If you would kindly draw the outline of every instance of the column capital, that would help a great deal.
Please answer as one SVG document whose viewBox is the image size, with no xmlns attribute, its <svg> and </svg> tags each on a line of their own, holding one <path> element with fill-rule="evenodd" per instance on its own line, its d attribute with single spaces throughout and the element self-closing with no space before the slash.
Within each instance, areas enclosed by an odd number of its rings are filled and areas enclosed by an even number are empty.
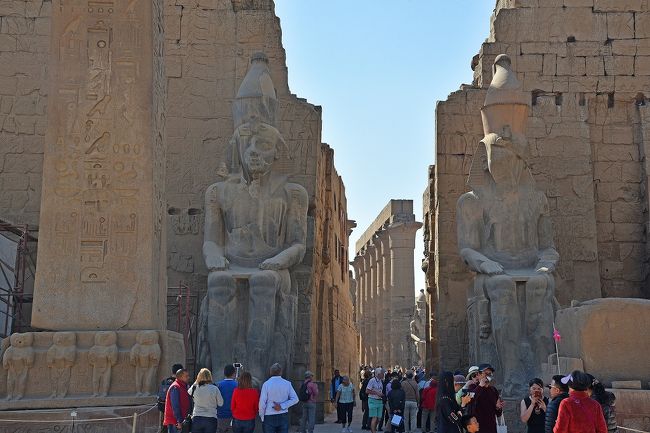
<svg viewBox="0 0 650 433">
<path fill-rule="evenodd" d="M 391 249 L 396 248 L 406 248 L 415 249 L 415 237 L 416 233 L 423 225 L 421 222 L 413 221 L 412 222 L 400 223 L 394 223 L 390 225 L 387 231 L 389 235 Z"/>
</svg>

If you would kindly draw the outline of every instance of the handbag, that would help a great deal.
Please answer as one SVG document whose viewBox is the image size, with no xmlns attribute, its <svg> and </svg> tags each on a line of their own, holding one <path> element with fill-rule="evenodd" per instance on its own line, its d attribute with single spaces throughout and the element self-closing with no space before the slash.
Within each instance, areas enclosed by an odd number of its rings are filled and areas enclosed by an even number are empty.
<svg viewBox="0 0 650 433">
<path fill-rule="evenodd" d="M 188 414 L 181 424 L 181 433 L 191 433 L 192 427 L 192 418 L 191 414 Z M 191 392 L 188 393 L 190 396 L 192 403 L 193 401 L 193 395 L 197 385 L 193 385 L 191 389 Z"/>
<path fill-rule="evenodd" d="M 396 427 L 399 427 L 403 421 L 403 420 L 402 416 L 395 414 L 394 414 L 391 419 L 391 424 Z"/>
<path fill-rule="evenodd" d="M 508 431 L 507 425 L 506 424 L 505 419 L 503 415 L 500 416 L 502 417 L 497 417 L 497 433 L 507 433 Z"/>
</svg>

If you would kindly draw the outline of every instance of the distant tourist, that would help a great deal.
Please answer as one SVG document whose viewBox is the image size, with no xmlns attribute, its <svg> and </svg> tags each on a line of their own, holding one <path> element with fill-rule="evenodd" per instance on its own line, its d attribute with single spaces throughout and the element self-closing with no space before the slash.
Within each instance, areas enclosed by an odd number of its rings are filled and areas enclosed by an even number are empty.
<svg viewBox="0 0 650 433">
<path fill-rule="evenodd" d="M 405 425 L 404 414 L 406 399 L 406 394 L 402 387 L 401 381 L 397 377 L 392 381 L 390 394 L 387 399 L 389 410 L 389 424 L 391 427 L 393 432 L 404 432 Z M 393 418 L 396 415 L 401 417 L 401 421 L 398 425 Z"/>
<path fill-rule="evenodd" d="M 423 432 L 428 433 L 433 431 L 435 427 L 435 422 L 436 404 L 438 388 L 438 383 L 436 378 L 431 378 L 431 379 L 422 391 L 421 402 L 422 411 L 421 422 L 421 428 Z"/>
<path fill-rule="evenodd" d="M 481 427 L 481 433 L 497 433 L 497 428 L 496 419 L 502 415 L 503 411 L 504 403 L 494 385 L 493 375 L 495 370 L 490 364 L 479 364 L 478 384 L 473 384 L 468 387 L 468 392 L 474 394 L 469 409 L 469 414 L 476 416 L 478 422 Z"/>
<path fill-rule="evenodd" d="M 550 396 L 550 400 L 547 406 L 545 417 L 545 433 L 552 433 L 555 426 L 561 401 L 569 396 L 569 390 L 568 385 L 562 382 L 563 376 L 559 375 L 556 375 L 552 377 L 551 385 L 548 385 Z"/>
<path fill-rule="evenodd" d="M 299 399 L 302 405 L 302 414 L 300 424 L 300 433 L 313 433 L 315 424 L 316 410 L 316 399 L 319 393 L 317 384 L 313 382 L 314 375 L 310 370 L 304 373 L 304 381 L 298 394 Z"/>
<path fill-rule="evenodd" d="M 570 389 L 569 397 L 561 401 L 557 420 L 554 429 L 554 433 L 607 433 L 607 427 L 601 406 L 598 402 L 590 398 L 587 391 L 591 383 L 590 377 L 585 373 L 579 370 L 575 370 L 568 376 L 562 379 L 562 383 L 567 383 Z"/>
<path fill-rule="evenodd" d="M 405 430 L 409 433 L 417 429 L 417 415 L 420 399 L 420 393 L 418 388 L 418 384 L 414 379 L 414 372 L 410 370 L 406 373 L 406 377 L 402 382 L 402 389 L 406 395 L 406 399 L 404 413 L 404 424 Z"/>
<path fill-rule="evenodd" d="M 600 383 L 597 379 L 593 379 L 592 384 L 592 393 L 591 398 L 598 402 L 601 406 L 606 424 L 609 433 L 614 433 L 618 432 L 617 419 L 616 420 L 615 402 L 616 398 L 614 394 L 606 390 L 602 383 Z"/>
<path fill-rule="evenodd" d="M 262 386 L 259 404 L 259 414 L 263 424 L 263 429 L 264 433 L 288 433 L 289 423 L 289 418 L 288 409 L 292 406 L 298 403 L 299 399 L 291 383 L 281 377 L 282 372 L 282 368 L 278 363 L 271 365 L 270 372 L 270 377 Z"/>
<path fill-rule="evenodd" d="M 174 381 L 168 389 L 165 401 L 164 423 L 169 433 L 180 433 L 182 428 L 182 423 L 191 412 L 192 404 L 188 389 L 189 373 L 183 367 L 176 372 Z"/>
<path fill-rule="evenodd" d="M 335 395 L 336 395 L 336 391 L 341 383 L 342 379 L 340 375 L 340 371 L 337 369 L 334 370 L 334 375 L 331 380 L 329 390 L 329 398 L 331 403 L 334 403 Z"/>
<path fill-rule="evenodd" d="M 356 404 L 354 386 L 351 382 L 349 376 L 343 376 L 342 381 L 337 390 L 335 400 L 337 407 L 337 415 L 342 428 L 342 433 L 351 433 L 351 424 L 353 416 L 353 411 Z"/>
<path fill-rule="evenodd" d="M 236 368 L 231 364 L 225 365 L 223 370 L 224 378 L 217 385 L 224 399 L 224 404 L 217 410 L 218 430 L 219 433 L 228 433 L 232 432 L 232 422 L 231 401 L 234 390 L 237 386 L 237 382 L 235 378 L 236 374 Z"/>
<path fill-rule="evenodd" d="M 454 377 L 454 385 L 456 400 L 460 406 L 463 394 L 463 389 L 467 382 L 465 378 L 466 377 L 461 374 L 455 374 Z"/>
<path fill-rule="evenodd" d="M 192 386 L 189 391 L 190 396 L 193 400 L 194 406 L 192 413 L 192 433 L 215 433 L 217 430 L 217 408 L 224 406 L 224 400 L 218 387 L 213 382 L 212 375 L 209 369 L 204 368 L 199 371 L 195 382 Z"/>
<path fill-rule="evenodd" d="M 529 381 L 529 395 L 522 400 L 520 404 L 520 420 L 527 425 L 527 433 L 545 433 L 545 419 L 547 406 L 549 402 L 547 398 L 543 396 L 544 385 L 542 379 L 536 378 Z"/>
<path fill-rule="evenodd" d="M 183 369 L 182 364 L 174 364 L 171 369 L 172 375 L 161 382 L 158 393 L 157 404 L 158 409 L 161 414 L 160 420 L 161 428 L 161 433 L 167 433 L 167 427 L 164 423 L 164 419 L 165 405 L 167 392 L 173 382 L 176 380 L 175 373 L 179 370 Z"/>
<path fill-rule="evenodd" d="M 233 419 L 232 424 L 233 433 L 253 433 L 255 429 L 255 422 L 256 416 L 259 410 L 259 404 L 260 394 L 258 390 L 253 387 L 252 378 L 250 372 L 243 372 L 238 379 L 237 386 L 234 390 L 231 403 L 231 410 Z"/>
<path fill-rule="evenodd" d="M 370 422 L 368 404 L 368 396 L 366 390 L 368 384 L 372 377 L 372 373 L 365 369 L 363 380 L 360 388 L 359 395 L 362 406 L 363 417 L 362 418 L 362 430 L 370 430 Z"/>
<path fill-rule="evenodd" d="M 370 426 L 371 433 L 376 433 L 378 424 L 381 418 L 383 418 L 384 405 L 383 401 L 384 397 L 384 386 L 383 382 L 384 376 L 383 368 L 377 368 L 375 371 L 374 377 L 370 380 L 366 388 L 366 392 L 368 396 L 368 400 L 369 416 L 371 421 Z"/>
</svg>

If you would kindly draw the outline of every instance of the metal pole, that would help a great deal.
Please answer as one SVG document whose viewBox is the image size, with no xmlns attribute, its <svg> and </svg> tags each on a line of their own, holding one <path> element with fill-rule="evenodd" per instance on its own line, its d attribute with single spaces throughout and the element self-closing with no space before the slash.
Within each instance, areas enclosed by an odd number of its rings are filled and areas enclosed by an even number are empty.
<svg viewBox="0 0 650 433">
<path fill-rule="evenodd" d="M 138 414 L 134 412 L 133 415 L 132 433 L 136 433 L 137 420 Z"/>
</svg>

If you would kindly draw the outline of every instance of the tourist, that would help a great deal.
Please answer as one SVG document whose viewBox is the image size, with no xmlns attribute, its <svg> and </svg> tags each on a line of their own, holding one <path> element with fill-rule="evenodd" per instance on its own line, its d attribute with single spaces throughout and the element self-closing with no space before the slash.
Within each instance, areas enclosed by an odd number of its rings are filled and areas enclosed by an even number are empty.
<svg viewBox="0 0 650 433">
<path fill-rule="evenodd" d="M 421 430 L 427 433 L 434 430 L 435 422 L 435 414 L 438 386 L 437 378 L 431 378 L 427 386 L 423 389 L 421 399 L 422 414 L 421 425 Z"/>
<path fill-rule="evenodd" d="M 167 427 L 164 423 L 164 419 L 165 405 L 167 392 L 171 385 L 176 379 L 175 374 L 178 370 L 183 369 L 182 364 L 174 364 L 171 369 L 172 375 L 161 382 L 158 393 L 157 406 L 161 414 L 160 417 L 161 433 L 167 433 Z"/>
<path fill-rule="evenodd" d="M 414 380 L 414 372 L 409 370 L 406 374 L 406 378 L 402 382 L 402 388 L 406 395 L 406 399 L 404 413 L 404 424 L 405 430 L 409 433 L 417 429 L 417 415 L 420 399 L 420 395 L 418 387 L 418 383 Z"/>
<path fill-rule="evenodd" d="M 462 415 L 460 422 L 460 426 L 468 433 L 475 433 L 479 431 L 480 425 L 475 417 L 471 415 Z"/>
<path fill-rule="evenodd" d="M 538 378 L 534 378 L 529 383 L 529 395 L 522 400 L 520 404 L 520 420 L 527 425 L 527 433 L 544 433 L 545 429 L 545 414 L 549 400 L 543 396 L 544 385 L 542 380 Z"/>
<path fill-rule="evenodd" d="M 614 433 L 618 432 L 617 419 L 616 420 L 615 401 L 616 398 L 614 394 L 606 390 L 602 383 L 595 379 L 592 382 L 592 393 L 591 398 L 598 402 L 601 406 L 607 427 L 608 433 Z"/>
<path fill-rule="evenodd" d="M 368 396 L 368 408 L 370 420 L 370 429 L 372 433 L 377 433 L 377 429 L 380 419 L 383 418 L 384 405 L 383 401 L 384 397 L 384 383 L 383 385 L 384 374 L 383 369 L 377 367 L 373 378 L 369 380 L 366 388 L 366 392 Z"/>
<path fill-rule="evenodd" d="M 438 382 L 437 400 L 436 403 L 436 433 L 459 433 L 460 419 L 463 415 L 461 407 L 456 401 L 455 397 L 453 373 L 449 372 L 442 372 Z"/>
<path fill-rule="evenodd" d="M 602 409 L 599 403 L 589 397 L 587 391 L 592 382 L 586 373 L 576 370 L 561 380 L 568 385 L 570 389 L 569 396 L 560 402 L 557 420 L 554 429 L 554 433 L 607 433 L 607 428 Z"/>
<path fill-rule="evenodd" d="M 362 430 L 370 430 L 369 420 L 368 397 L 366 390 L 367 386 L 369 382 L 372 377 L 371 371 L 365 370 L 363 380 L 360 389 L 359 396 L 361 401 L 363 414 L 362 421 Z"/>
<path fill-rule="evenodd" d="M 404 414 L 406 399 L 406 394 L 401 385 L 399 378 L 395 378 L 391 384 L 391 391 L 388 397 L 387 401 L 389 409 L 389 417 L 391 429 L 394 432 L 404 432 L 405 424 Z M 397 415 L 402 418 L 400 423 L 396 426 L 393 422 L 393 415 Z"/>
<path fill-rule="evenodd" d="M 494 385 L 493 375 L 495 370 L 490 364 L 479 364 L 478 380 L 478 384 L 473 384 L 468 387 L 468 398 L 474 393 L 469 408 L 469 414 L 476 416 L 477 420 L 480 424 L 482 433 L 497 433 L 497 428 L 496 419 L 502 415 L 504 403 Z"/>
<path fill-rule="evenodd" d="M 224 379 L 217 384 L 225 403 L 217 409 L 218 431 L 220 433 L 228 433 L 232 432 L 232 420 L 231 401 L 234 390 L 237 386 L 236 375 L 236 368 L 231 363 L 225 366 L 223 371 Z"/>
<path fill-rule="evenodd" d="M 456 400 L 459 405 L 461 404 L 463 393 L 463 389 L 466 384 L 466 381 L 465 376 L 461 375 L 463 374 L 457 374 L 459 375 L 454 375 L 454 385 Z"/>
<path fill-rule="evenodd" d="M 175 380 L 168 389 L 165 401 L 164 423 L 169 433 L 180 433 L 182 428 L 182 423 L 191 412 L 192 403 L 188 391 L 189 374 L 186 369 L 182 368 L 175 373 Z"/>
<path fill-rule="evenodd" d="M 331 380 L 329 394 L 330 402 L 333 403 L 336 395 L 336 391 L 341 383 L 341 380 L 340 371 L 337 369 L 334 370 L 334 375 Z"/>
<path fill-rule="evenodd" d="M 249 372 L 243 372 L 238 379 L 237 386 L 234 390 L 231 401 L 232 423 L 232 427 L 233 433 L 253 433 L 255 429 L 255 421 L 256 415 L 259 409 L 259 402 L 260 394 L 258 390 L 253 387 L 252 376 Z"/>
<path fill-rule="evenodd" d="M 302 412 L 299 431 L 302 433 L 313 433 L 315 424 L 316 410 L 316 399 L 319 393 L 317 384 L 313 382 L 314 374 L 310 371 L 306 371 L 304 375 L 304 380 L 299 394 L 306 393 L 306 400 L 300 394 L 299 396 L 302 406 Z"/>
<path fill-rule="evenodd" d="M 342 425 L 342 433 L 351 433 L 351 425 L 353 414 L 353 410 L 356 404 L 354 386 L 351 382 L 349 376 L 343 376 L 342 381 L 337 390 L 335 401 L 337 408 L 337 412 L 339 421 Z M 347 422 L 347 428 L 346 425 L 346 420 Z"/>
<path fill-rule="evenodd" d="M 563 376 L 559 375 L 552 376 L 551 384 L 548 386 L 551 399 L 547 406 L 545 417 L 545 433 L 552 433 L 557 419 L 560 402 L 569 396 L 569 386 L 562 382 Z"/>
<path fill-rule="evenodd" d="M 262 386 L 259 403 L 259 414 L 263 424 L 263 433 L 288 433 L 289 423 L 288 409 L 292 406 L 298 403 L 299 399 L 291 383 L 281 377 L 282 372 L 282 368 L 278 363 L 271 365 L 270 372 L 270 377 Z"/>
<path fill-rule="evenodd" d="M 217 410 L 224 405 L 224 400 L 218 387 L 214 384 L 210 370 L 206 368 L 202 368 L 198 374 L 195 382 L 189 391 L 189 393 L 192 398 L 194 405 L 192 413 L 192 433 L 215 433 L 217 430 Z"/>
<path fill-rule="evenodd" d="M 460 405 L 460 400 L 462 396 L 469 393 L 469 388 L 478 385 L 479 366 L 471 366 L 468 370 L 466 378 L 466 382 L 462 389 L 457 393 L 457 401 Z"/>
</svg>

